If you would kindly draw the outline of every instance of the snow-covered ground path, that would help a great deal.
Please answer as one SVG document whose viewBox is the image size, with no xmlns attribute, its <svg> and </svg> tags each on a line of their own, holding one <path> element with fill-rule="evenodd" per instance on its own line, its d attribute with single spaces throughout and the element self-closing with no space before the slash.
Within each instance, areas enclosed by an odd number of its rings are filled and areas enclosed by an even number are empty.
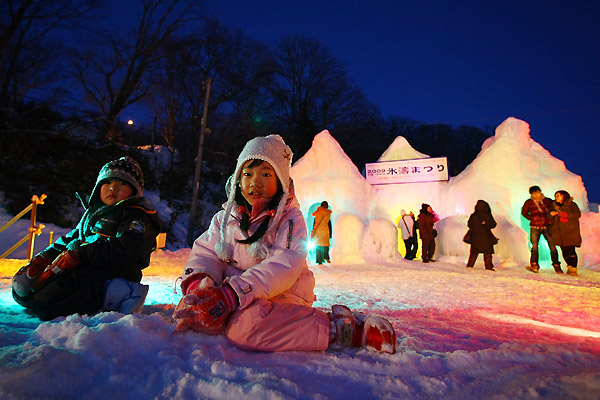
<svg viewBox="0 0 600 400">
<path fill-rule="evenodd" d="M 600 390 L 600 272 L 582 269 L 579 277 L 557 275 L 547 265 L 537 276 L 518 266 L 496 265 L 497 272 L 485 271 L 480 259 L 474 270 L 467 270 L 461 259 L 447 258 L 431 264 L 403 260 L 390 264 L 376 264 L 310 266 L 316 277 L 316 306 L 326 308 L 333 304 L 346 304 L 357 310 L 380 313 L 391 320 L 398 333 L 398 354 L 387 355 L 356 349 L 339 352 L 252 353 L 239 350 L 229 344 L 224 337 L 213 337 L 195 333 L 173 334 L 171 312 L 180 295 L 173 293 L 174 285 L 190 250 L 156 252 L 143 280 L 152 287 L 142 314 L 126 316 L 115 313 L 103 313 L 90 317 L 71 316 L 44 323 L 26 315 L 11 299 L 10 279 L 24 260 L 0 260 L 0 399 L 224 399 L 241 398 L 264 399 L 413 399 L 443 398 L 448 399 L 596 399 Z"/>
</svg>

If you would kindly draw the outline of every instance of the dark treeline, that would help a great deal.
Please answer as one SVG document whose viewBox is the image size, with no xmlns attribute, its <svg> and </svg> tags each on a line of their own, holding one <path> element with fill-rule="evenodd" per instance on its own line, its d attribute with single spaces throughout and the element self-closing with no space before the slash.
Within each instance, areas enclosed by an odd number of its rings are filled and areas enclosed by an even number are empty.
<svg viewBox="0 0 600 400">
<path fill-rule="evenodd" d="M 383 117 L 378 109 L 349 78 L 345 65 L 317 40 L 300 36 L 282 38 L 273 48 L 252 40 L 242 33 L 203 17 L 201 5 L 192 0 L 140 0 L 139 15 L 130 25 L 114 29 L 106 24 L 109 9 L 107 3 L 91 0 L 0 0 L 0 175 L 3 206 L 14 213 L 24 207 L 32 194 L 48 193 L 48 205 L 40 209 L 40 217 L 63 226 L 71 225 L 78 219 L 80 212 L 71 213 L 74 191 L 90 191 L 101 164 L 126 153 L 139 159 L 147 172 L 147 187 L 160 189 L 161 195 L 176 212 L 184 212 L 188 209 L 208 80 L 210 87 L 206 125 L 211 132 L 206 135 L 200 196 L 205 203 L 221 202 L 224 180 L 234 166 L 236 156 L 249 138 L 276 132 L 281 134 L 294 151 L 296 160 L 309 149 L 315 134 L 327 128 L 361 171 L 366 162 L 375 162 L 398 135 L 404 136 L 414 148 L 431 156 L 448 156 L 451 175 L 456 175 L 474 159 L 489 134 L 476 127 L 429 124 L 398 117 Z M 167 146 L 174 157 L 167 167 L 150 171 L 150 163 L 137 153 L 135 146 L 148 145 L 154 131 L 157 144 Z M 151 128 L 131 127 L 121 122 L 123 110 L 133 105 L 145 108 L 155 123 Z M 199 225 L 205 223 L 201 213 Z"/>
</svg>

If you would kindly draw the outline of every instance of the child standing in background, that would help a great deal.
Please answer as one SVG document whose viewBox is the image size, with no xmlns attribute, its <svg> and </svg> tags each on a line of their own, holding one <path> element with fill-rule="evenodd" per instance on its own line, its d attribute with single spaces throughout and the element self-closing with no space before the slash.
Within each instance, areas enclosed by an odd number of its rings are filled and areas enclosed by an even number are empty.
<svg viewBox="0 0 600 400">
<path fill-rule="evenodd" d="M 228 197 L 225 207 L 214 216 L 208 229 L 195 241 L 183 273 L 181 287 L 183 295 L 173 314 L 177 332 L 189 329 L 210 334 L 225 334 L 230 342 L 242 349 L 263 351 L 316 350 L 362 346 L 393 354 L 396 349 L 396 337 L 392 325 L 382 317 L 352 313 L 347 306 L 334 305 L 328 313 L 312 307 L 314 299 L 314 277 L 307 265 L 307 232 L 305 222 L 294 194 L 290 172 L 292 152 L 279 135 L 253 138 L 245 146 L 238 158 L 235 172 L 227 183 Z"/>
</svg>

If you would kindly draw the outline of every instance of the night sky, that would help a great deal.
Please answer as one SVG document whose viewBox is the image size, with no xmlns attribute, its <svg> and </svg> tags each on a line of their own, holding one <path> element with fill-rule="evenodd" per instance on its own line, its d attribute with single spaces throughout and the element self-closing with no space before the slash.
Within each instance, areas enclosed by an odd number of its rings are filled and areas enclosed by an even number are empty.
<svg viewBox="0 0 600 400">
<path fill-rule="evenodd" d="M 569 170 L 583 177 L 590 202 L 600 202 L 600 176 L 598 168 L 600 105 L 600 2 L 547 0 L 451 1 L 261 0 L 211 0 L 204 2 L 206 13 L 230 28 L 236 28 L 260 42 L 274 46 L 285 36 L 300 35 L 318 40 L 346 65 L 350 78 L 381 111 L 384 117 L 396 115 L 431 124 L 473 125 L 493 130 L 510 115 L 530 123 L 532 138 L 565 163 Z M 131 8 L 135 3 L 115 2 L 115 8 Z M 546 195 L 551 197 L 557 188 L 546 188 Z M 119 15 L 134 15 L 128 10 Z"/>
<path fill-rule="evenodd" d="M 582 176 L 590 201 L 600 203 L 600 179 L 597 171 L 600 124 L 600 2 L 586 1 L 407 1 L 297 0 L 291 1 L 259 0 L 247 1 L 219 0 L 206 2 L 208 13 L 230 28 L 240 28 L 246 35 L 273 46 L 284 36 L 297 34 L 317 39 L 347 66 L 350 77 L 369 99 L 380 107 L 384 117 L 396 115 L 430 123 L 464 124 L 495 128 L 508 117 L 513 116 L 530 123 L 532 138 L 565 163 L 569 170 Z M 548 188 L 546 195 L 552 196 L 554 188 Z"/>
</svg>

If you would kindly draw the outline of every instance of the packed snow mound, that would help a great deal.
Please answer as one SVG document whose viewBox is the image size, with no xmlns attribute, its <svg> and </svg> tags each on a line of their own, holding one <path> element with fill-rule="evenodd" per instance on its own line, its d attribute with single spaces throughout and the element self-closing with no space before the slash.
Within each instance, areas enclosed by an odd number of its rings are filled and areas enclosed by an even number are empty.
<svg viewBox="0 0 600 400">
<path fill-rule="evenodd" d="M 581 249 L 586 251 L 577 251 L 581 255 L 582 253 L 582 264 L 587 266 L 588 269 L 600 270 L 600 214 L 596 212 L 590 212 L 586 213 L 583 213 L 580 219 L 580 225 L 582 240 L 582 245 Z"/>
<path fill-rule="evenodd" d="M 524 121 L 512 117 L 505 120 L 496 130 L 495 135 L 485 141 L 478 156 L 462 173 L 446 182 L 411 183 L 370 186 L 328 131 L 324 131 L 315 136 L 311 149 L 292 168 L 292 176 L 295 182 L 296 193 L 309 227 L 312 220 L 309 212 L 324 200 L 328 201 L 333 212 L 334 235 L 331 252 L 349 261 L 367 259 L 373 254 L 382 255 L 373 248 L 373 236 L 378 234 L 377 243 L 397 242 L 397 234 L 386 229 L 372 230 L 372 221 L 385 219 L 393 223 L 398 220 L 402 209 L 418 215 L 422 203 L 430 204 L 443 220 L 436 224 L 439 234 L 436 256 L 468 257 L 469 247 L 461 241 L 467 229 L 466 221 L 479 198 L 487 201 L 498 224 L 493 233 L 501 240 L 495 248 L 496 256 L 501 262 L 520 265 L 527 262 L 529 255 L 529 223 L 520 214 L 522 205 L 529 196 L 528 190 L 531 185 L 539 185 L 547 196 L 553 198 L 554 192 L 563 189 L 571 194 L 583 213 L 581 221 L 584 242 L 578 251 L 584 268 L 596 269 L 600 260 L 600 223 L 596 213 L 588 215 L 587 193 L 580 177 L 567 170 L 564 163 L 556 158 L 531 138 L 529 125 Z M 427 155 L 415 151 L 404 137 L 398 137 L 378 160 L 383 161 L 421 158 Z M 550 257 L 546 243 L 542 241 L 539 258 L 545 262 Z M 347 215 L 343 226 L 336 226 L 341 214 Z"/>
<path fill-rule="evenodd" d="M 556 190 L 567 190 L 572 196 L 583 212 L 588 211 L 588 198 L 581 177 L 567 170 L 563 162 L 555 158 L 538 143 L 531 138 L 529 125 L 524 121 L 511 117 L 497 127 L 495 136 L 488 138 L 482 146 L 482 150 L 473 162 L 458 176 L 450 180 L 446 193 L 442 196 L 446 200 L 440 207 L 442 214 L 449 215 L 470 213 L 477 200 L 484 199 L 490 204 L 493 213 L 508 216 L 515 224 L 523 226 L 520 215 L 521 208 L 525 200 L 529 197 L 528 190 L 531 185 L 539 185 L 546 196 L 552 198 Z"/>
<path fill-rule="evenodd" d="M 312 146 L 303 157 L 294 163 L 291 170 L 291 175 L 294 181 L 296 197 L 300 203 L 303 214 L 307 217 L 309 208 L 316 203 L 320 203 L 325 200 L 329 202 L 329 208 L 333 211 L 332 218 L 334 220 L 343 213 L 352 213 L 366 222 L 371 190 L 370 184 L 366 181 L 352 161 L 345 153 L 339 144 L 326 129 L 314 137 Z"/>
<path fill-rule="evenodd" d="M 377 161 L 379 162 L 415 159 L 428 158 L 429 156 L 414 149 L 409 143 L 406 138 L 402 136 L 398 136 L 394 141 L 384 152 Z"/>
<path fill-rule="evenodd" d="M 304 156 L 295 162 L 292 168 L 293 179 L 296 181 L 319 178 L 323 179 L 327 178 L 344 179 L 364 179 L 352 161 L 345 153 L 337 141 L 333 138 L 328 130 L 324 130 L 314 137 L 312 147 L 308 150 Z"/>
<path fill-rule="evenodd" d="M 387 219 L 383 218 L 371 219 L 365 230 L 365 236 L 362 242 L 362 254 L 370 260 L 377 261 L 390 261 L 400 256 L 398 252 L 398 231 L 396 225 Z"/>
<path fill-rule="evenodd" d="M 332 246 L 330 251 L 332 262 L 337 263 L 356 263 L 365 262 L 361 254 L 361 249 L 363 237 L 364 224 L 356 215 L 347 213 L 339 216 L 333 227 Z"/>
</svg>

